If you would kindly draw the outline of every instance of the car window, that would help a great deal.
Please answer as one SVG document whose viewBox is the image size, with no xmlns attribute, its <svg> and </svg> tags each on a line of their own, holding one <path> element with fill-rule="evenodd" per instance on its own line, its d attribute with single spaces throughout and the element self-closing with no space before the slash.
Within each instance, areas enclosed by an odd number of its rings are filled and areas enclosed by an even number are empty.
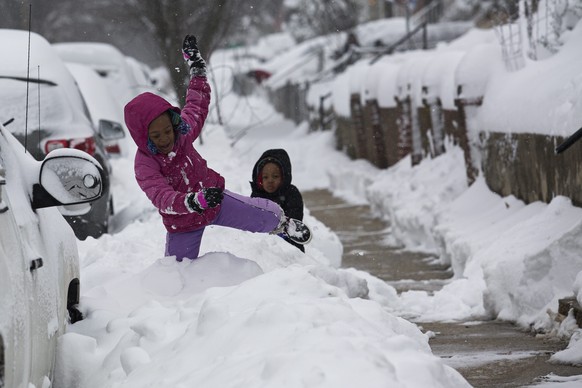
<svg viewBox="0 0 582 388">
<path fill-rule="evenodd" d="M 81 100 L 82 105 L 84 113 L 91 123 L 93 122 L 92 117 L 88 108 L 87 104 L 83 95 L 76 82 L 75 81 L 75 85 Z"/>
</svg>

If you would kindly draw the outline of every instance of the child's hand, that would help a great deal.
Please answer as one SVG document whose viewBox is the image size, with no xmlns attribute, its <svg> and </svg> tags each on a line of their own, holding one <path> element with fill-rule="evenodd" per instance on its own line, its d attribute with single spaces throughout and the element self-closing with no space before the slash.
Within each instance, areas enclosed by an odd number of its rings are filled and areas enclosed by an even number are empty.
<svg viewBox="0 0 582 388">
<path fill-rule="evenodd" d="M 209 187 L 211 188 L 206 188 L 201 190 L 201 191 L 206 202 L 208 206 L 208 207 L 213 208 L 217 206 L 222 202 L 223 198 L 223 191 L 221 188 L 213 187 Z"/>
<path fill-rule="evenodd" d="M 202 213 L 205 209 L 209 208 L 213 208 L 217 206 L 222 202 L 223 198 L 223 191 L 221 188 L 213 187 L 201 189 L 199 192 L 189 194 L 187 201 L 190 208 L 194 211 L 198 213 Z"/>
<path fill-rule="evenodd" d="M 206 64 L 204 60 L 201 55 L 197 45 L 197 38 L 193 35 L 187 35 L 184 39 L 182 51 L 183 52 L 183 56 L 190 69 L 191 76 L 206 76 Z"/>
</svg>

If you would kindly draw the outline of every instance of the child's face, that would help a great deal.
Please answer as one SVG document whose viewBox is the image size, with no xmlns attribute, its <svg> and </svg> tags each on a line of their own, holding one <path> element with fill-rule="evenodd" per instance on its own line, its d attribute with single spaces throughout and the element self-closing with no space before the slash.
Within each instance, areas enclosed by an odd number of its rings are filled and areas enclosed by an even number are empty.
<svg viewBox="0 0 582 388">
<path fill-rule="evenodd" d="M 274 163 L 266 163 L 261 172 L 262 176 L 262 182 L 264 190 L 269 193 L 274 193 L 280 186 L 282 182 L 282 176 L 281 171 L 278 165 Z"/>
<path fill-rule="evenodd" d="M 166 155 L 173 150 L 174 142 L 174 130 L 168 114 L 167 113 L 163 113 L 151 122 L 148 128 L 148 134 L 149 138 L 160 152 Z"/>
</svg>

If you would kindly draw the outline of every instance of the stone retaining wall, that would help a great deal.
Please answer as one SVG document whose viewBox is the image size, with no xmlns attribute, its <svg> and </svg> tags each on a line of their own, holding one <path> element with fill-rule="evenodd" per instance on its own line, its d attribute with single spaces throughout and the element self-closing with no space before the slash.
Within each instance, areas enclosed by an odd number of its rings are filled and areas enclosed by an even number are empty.
<svg viewBox="0 0 582 388">
<path fill-rule="evenodd" d="M 350 98 L 351 117 L 335 116 L 334 123 L 328 127 L 335 130 L 336 147 L 353 159 L 364 158 L 380 168 L 390 167 L 409 154 L 413 152 L 413 163 L 419 163 L 419 158 L 439 156 L 439 143 L 447 138 L 464 150 L 468 184 L 473 183 L 478 173 L 474 160 L 481 160 L 481 170 L 490 189 L 502 196 L 513 195 L 527 203 L 537 201 L 550 202 L 557 194 L 571 198 L 575 206 L 582 206 L 582 140 L 562 154 L 556 155 L 554 150 L 565 138 L 531 134 L 510 134 L 485 131 L 481 133 L 480 158 L 471 154 L 472 150 L 467 132 L 467 116 L 473 116 L 481 103 L 481 98 L 455 100 L 456 110 L 441 109 L 439 101 L 426 102 L 417 108 L 416 116 L 413 121 L 410 101 L 398 101 L 395 108 L 381 108 L 376 100 L 369 100 L 363 103 L 360 94 L 353 94 Z M 304 99 L 307 90 L 301 85 L 287 85 L 283 88 L 270 92 L 275 107 L 287 117 L 297 122 L 308 120 L 312 130 L 321 130 L 319 107 L 308 107 Z M 413 150 L 412 135 L 420 134 L 420 150 Z M 442 127 L 442 139 L 438 139 L 434 127 L 436 119 Z"/>
<path fill-rule="evenodd" d="M 582 141 L 576 143 L 560 155 L 555 153 L 555 147 L 562 142 L 565 138 L 534 134 L 511 134 L 492 132 L 487 134 L 483 133 L 483 155 L 482 168 L 487 184 L 491 190 L 503 196 L 513 195 L 527 203 L 538 201 L 549 202 L 556 196 L 560 195 L 569 197 L 575 206 L 582 206 Z"/>
</svg>

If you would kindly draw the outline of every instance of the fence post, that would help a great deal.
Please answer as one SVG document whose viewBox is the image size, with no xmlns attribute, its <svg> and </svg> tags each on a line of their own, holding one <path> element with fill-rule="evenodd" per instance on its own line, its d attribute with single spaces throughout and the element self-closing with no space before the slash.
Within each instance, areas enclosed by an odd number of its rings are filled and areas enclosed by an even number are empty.
<svg viewBox="0 0 582 388">
<path fill-rule="evenodd" d="M 398 129 L 398 141 L 397 145 L 398 149 L 398 160 L 402 159 L 412 152 L 412 136 L 410 104 L 410 96 L 408 96 L 402 100 L 397 97 L 395 97 L 399 114 L 397 121 Z"/>
<path fill-rule="evenodd" d="M 319 110 L 319 125 L 321 130 L 326 130 L 328 126 L 331 122 L 333 118 L 331 113 L 329 114 L 326 113 L 325 104 L 325 100 L 326 100 L 332 96 L 332 92 L 328 92 L 327 94 L 320 96 Z"/>
<path fill-rule="evenodd" d="M 352 125 L 353 130 L 356 136 L 356 158 L 362 158 L 366 156 L 366 149 L 365 128 L 363 114 L 363 110 L 361 102 L 361 98 L 359 94 L 352 94 L 350 98 L 351 119 Z"/>
<path fill-rule="evenodd" d="M 431 156 L 435 157 L 440 155 L 445 152 L 444 145 L 444 125 L 442 105 L 440 98 L 432 96 L 431 98 L 428 87 L 423 87 L 423 94 L 428 96 L 422 99 L 422 101 L 425 108 L 428 109 L 429 115 L 429 128 L 431 135 L 431 142 L 430 146 Z"/>
<path fill-rule="evenodd" d="M 454 101 L 458 111 L 458 121 L 459 129 L 458 127 L 459 144 L 463 151 L 464 155 L 467 179 L 470 186 L 475 180 L 477 176 L 477 171 L 473 164 L 470 147 L 468 134 L 467 121 L 466 107 L 471 106 L 480 106 L 482 103 L 483 97 L 469 98 L 459 98 L 454 99 Z M 462 96 L 462 86 L 458 85 L 457 96 Z"/>
<path fill-rule="evenodd" d="M 423 143 L 419 119 L 419 109 L 413 99 L 415 97 L 409 94 L 408 99 L 409 103 L 410 121 L 410 128 L 412 148 L 411 151 L 411 162 L 413 166 L 419 164 L 423 157 L 423 148 L 422 143 Z"/>
<path fill-rule="evenodd" d="M 370 137 L 369 141 L 370 147 L 367 148 L 371 151 L 368 158 L 373 164 L 380 168 L 386 168 L 388 165 L 386 152 L 385 139 L 383 127 L 380 114 L 380 111 L 377 99 L 374 99 L 366 101 L 366 111 L 371 131 L 367 131 Z"/>
</svg>

